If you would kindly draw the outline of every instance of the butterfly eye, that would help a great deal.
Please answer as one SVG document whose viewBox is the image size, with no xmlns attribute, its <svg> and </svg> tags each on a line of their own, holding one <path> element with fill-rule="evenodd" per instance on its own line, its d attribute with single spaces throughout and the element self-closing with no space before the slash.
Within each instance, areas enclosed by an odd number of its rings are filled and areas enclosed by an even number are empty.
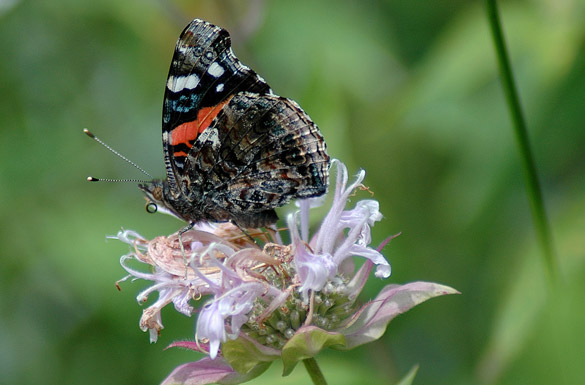
<svg viewBox="0 0 585 385">
<path fill-rule="evenodd" d="M 145 208 L 147 212 L 152 214 L 157 212 L 158 208 L 156 204 L 152 202 L 148 202 L 150 203 L 147 203 Z"/>
<path fill-rule="evenodd" d="M 160 201 L 163 200 L 163 191 L 161 187 L 159 186 L 157 186 L 153 188 L 152 193 L 152 197 L 156 200 Z"/>
</svg>

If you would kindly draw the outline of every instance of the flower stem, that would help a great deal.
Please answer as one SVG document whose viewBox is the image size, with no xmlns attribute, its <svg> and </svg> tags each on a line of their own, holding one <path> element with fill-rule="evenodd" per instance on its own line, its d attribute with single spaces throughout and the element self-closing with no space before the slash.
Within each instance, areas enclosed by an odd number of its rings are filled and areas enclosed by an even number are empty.
<svg viewBox="0 0 585 385">
<path fill-rule="evenodd" d="M 313 384 L 318 385 L 328 385 L 314 357 L 303 360 L 303 363 L 312 380 Z"/>
<path fill-rule="evenodd" d="M 544 206 L 541 188 L 534 160 L 529 141 L 525 119 L 520 104 L 504 39 L 498 10 L 496 0 L 486 0 L 487 15 L 494 43 L 502 83 L 513 125 L 514 132 L 522 160 L 533 219 L 547 269 L 548 276 L 553 282 L 557 276 L 557 262 L 553 249 L 551 231 Z"/>
</svg>

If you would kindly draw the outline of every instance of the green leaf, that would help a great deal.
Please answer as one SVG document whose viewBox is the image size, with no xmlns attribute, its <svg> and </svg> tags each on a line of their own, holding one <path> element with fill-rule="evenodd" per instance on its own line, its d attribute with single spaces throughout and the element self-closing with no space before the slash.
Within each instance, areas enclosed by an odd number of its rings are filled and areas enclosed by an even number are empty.
<svg viewBox="0 0 585 385">
<path fill-rule="evenodd" d="M 283 362 L 283 376 L 289 375 L 299 361 L 315 356 L 323 349 L 335 345 L 345 346 L 346 342 L 345 338 L 342 334 L 333 332 L 328 332 L 322 329 L 312 326 L 308 326 L 299 329 L 283 348 L 281 353 Z"/>
<path fill-rule="evenodd" d="M 241 337 L 235 340 L 229 340 L 222 344 L 221 352 L 223 356 L 236 371 L 244 374 L 249 372 L 259 365 L 274 361 L 280 357 L 278 350 L 266 347 L 255 342 Z"/>
</svg>

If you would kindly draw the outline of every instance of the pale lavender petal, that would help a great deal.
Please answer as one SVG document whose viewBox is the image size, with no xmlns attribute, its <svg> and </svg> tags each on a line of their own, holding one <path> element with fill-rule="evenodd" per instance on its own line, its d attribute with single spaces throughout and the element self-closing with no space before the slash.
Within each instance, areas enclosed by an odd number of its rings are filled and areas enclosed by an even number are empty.
<svg viewBox="0 0 585 385">
<path fill-rule="evenodd" d="M 139 293 L 136 299 L 138 303 L 142 304 L 147 301 L 150 294 L 157 291 L 159 292 L 158 300 L 155 304 L 159 303 L 164 302 L 163 306 L 169 303 L 171 298 L 173 294 L 181 292 L 183 288 L 175 288 L 175 290 L 172 290 L 174 287 L 173 283 L 168 281 L 163 281 L 147 288 Z"/>
<path fill-rule="evenodd" d="M 248 319 L 248 313 L 252 310 L 254 301 L 259 296 L 264 293 L 264 285 L 254 282 L 249 282 L 236 287 L 230 290 L 208 303 L 202 310 L 198 318 L 197 325 L 197 338 L 207 338 L 210 342 L 210 357 L 215 358 L 219 349 L 219 345 L 227 340 L 226 319 L 230 318 L 231 322 L 231 332 L 229 337 L 233 339 L 237 338 L 241 327 Z"/>
<path fill-rule="evenodd" d="M 297 222 L 297 213 L 293 213 L 295 214 L 289 214 L 287 217 L 287 224 L 289 228 L 290 236 L 291 240 L 289 241 L 294 245 L 298 243 L 302 243 L 303 239 L 302 239 L 300 234 L 299 234 Z"/>
<path fill-rule="evenodd" d="M 386 264 L 380 264 L 376 266 L 375 276 L 378 278 L 388 278 L 391 274 L 391 269 L 390 265 L 386 262 Z"/>
<path fill-rule="evenodd" d="M 350 228 L 349 232 L 346 237 L 342 244 L 338 246 L 333 254 L 333 257 L 336 263 L 340 263 L 346 258 L 352 256 L 350 253 L 350 249 L 354 246 L 356 242 L 359 238 L 362 230 L 360 224 L 351 228 Z"/>
<path fill-rule="evenodd" d="M 379 203 L 375 200 L 361 200 L 356 203 L 355 209 L 343 211 L 340 217 L 340 222 L 347 227 L 353 227 L 353 225 L 360 222 L 364 219 L 366 219 L 366 223 L 370 226 L 374 226 L 375 222 L 380 221 L 383 217 L 379 210 Z"/>
<path fill-rule="evenodd" d="M 335 274 L 337 270 L 337 265 L 333 260 L 331 255 L 327 254 L 320 254 L 316 255 L 309 252 L 303 244 L 296 244 L 295 260 L 296 269 L 301 281 L 301 286 L 298 290 L 306 297 L 308 290 L 321 290 L 327 280 Z"/>
<path fill-rule="evenodd" d="M 307 250 L 305 243 L 301 240 L 296 223 L 296 215 L 290 214 L 287 219 L 291 236 L 291 243 L 295 245 L 295 252 L 294 259 L 297 273 L 300 278 L 301 284 L 299 291 L 306 299 L 308 290 L 320 290 L 329 278 L 334 275 L 337 269 L 337 265 L 333 261 L 331 255 L 325 254 L 314 254 Z"/>
<path fill-rule="evenodd" d="M 375 276 L 379 278 L 388 278 L 391 274 L 391 266 L 383 255 L 376 250 L 369 247 L 365 247 L 358 245 L 353 245 L 348 252 L 352 255 L 360 256 L 368 259 L 376 265 L 376 269 Z"/>
<path fill-rule="evenodd" d="M 233 339 L 237 337 L 240 328 L 248 319 L 248 313 L 252 310 L 254 301 L 257 297 L 261 295 L 263 291 L 263 286 L 258 283 L 253 282 L 249 283 L 243 284 L 229 291 L 217 300 L 220 304 L 220 311 L 224 318 L 225 319 L 231 316 L 231 323 L 232 333 L 229 337 Z"/>
<path fill-rule="evenodd" d="M 146 273 L 132 268 L 127 265 L 128 261 L 137 259 L 133 254 L 123 255 L 120 259 L 120 263 L 123 268 L 131 275 L 136 278 L 147 280 L 156 281 L 157 279 L 157 275 L 152 273 Z"/>
<path fill-rule="evenodd" d="M 311 208 L 319 207 L 323 205 L 326 195 L 324 195 L 317 197 L 312 198 L 300 199 L 295 202 L 296 206 L 300 208 L 300 224 L 302 240 L 308 243 L 309 237 L 309 213 Z"/>
<path fill-rule="evenodd" d="M 344 329 L 340 330 L 346 337 L 347 341 L 347 346 L 343 349 L 349 349 L 375 340 L 381 337 L 385 331 L 389 322 L 398 315 L 407 311 L 413 307 L 431 298 L 448 294 L 454 294 L 458 293 L 455 289 L 439 284 L 427 282 L 413 282 L 403 285 L 389 285 L 383 288 L 376 298 L 361 309 L 354 318 Z"/>
<path fill-rule="evenodd" d="M 334 196 L 334 201 L 338 201 L 341 200 L 341 196 L 346 185 L 348 181 L 348 173 L 347 168 L 344 163 L 343 163 L 337 159 L 333 159 L 331 162 L 331 169 L 335 164 L 337 167 L 337 171 L 336 186 Z"/>
<path fill-rule="evenodd" d="M 123 242 L 132 246 L 136 245 L 140 248 L 144 248 L 146 240 L 139 234 L 135 231 L 131 230 L 123 230 L 118 232 L 116 236 L 107 236 L 106 239 L 117 239 Z"/>
<path fill-rule="evenodd" d="M 335 191 L 333 201 L 329 211 L 323 220 L 313 246 L 314 252 L 323 252 L 332 254 L 334 245 L 337 238 L 338 230 L 339 218 L 347 202 L 347 198 L 345 189 L 348 179 L 348 174 L 346 166 L 338 160 L 333 160 L 332 163 L 337 165 L 337 178 Z"/>
<path fill-rule="evenodd" d="M 381 278 L 386 278 L 390 276 L 391 270 L 389 263 L 383 255 L 374 249 L 351 242 L 354 238 L 360 229 L 355 228 L 350 231 L 347 238 L 343 243 L 336 251 L 333 257 L 335 263 L 340 264 L 345 259 L 352 256 L 360 256 L 369 259 L 376 265 L 376 277 Z"/>
<path fill-rule="evenodd" d="M 354 242 L 366 246 L 371 242 L 371 231 L 370 227 L 374 226 L 375 222 L 380 221 L 383 217 L 379 210 L 379 203 L 374 200 L 360 200 L 354 209 L 342 212 L 339 222 L 340 232 L 345 228 L 359 228 L 359 232 L 355 234 L 355 240 L 352 239 L 352 243 Z"/>
<path fill-rule="evenodd" d="M 213 360 L 217 355 L 220 343 L 227 341 L 227 336 L 224 323 L 224 318 L 219 309 L 219 302 L 215 301 L 208 304 L 202 309 L 197 322 L 197 338 L 206 338 L 209 340 L 210 348 L 210 356 Z"/>
<path fill-rule="evenodd" d="M 301 236 L 302 240 L 306 242 L 308 241 L 309 227 L 309 218 L 310 202 L 304 199 L 297 201 L 300 209 L 300 218 Z"/>
<path fill-rule="evenodd" d="M 175 295 L 172 300 L 174 306 L 176 310 L 185 315 L 190 316 L 193 311 L 193 307 L 189 303 L 192 297 L 190 290 L 184 290 L 179 294 Z"/>
</svg>

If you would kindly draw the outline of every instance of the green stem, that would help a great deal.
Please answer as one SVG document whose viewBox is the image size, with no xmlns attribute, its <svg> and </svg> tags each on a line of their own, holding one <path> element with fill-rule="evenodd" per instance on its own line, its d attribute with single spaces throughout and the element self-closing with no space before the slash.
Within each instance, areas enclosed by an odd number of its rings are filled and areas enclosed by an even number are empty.
<svg viewBox="0 0 585 385">
<path fill-rule="evenodd" d="M 307 359 L 303 360 L 303 363 L 312 380 L 313 384 L 318 385 L 328 385 L 318 365 L 316 360 L 312 357 Z"/>
<path fill-rule="evenodd" d="M 551 232 L 544 206 L 542 194 L 534 160 L 529 141 L 526 124 L 515 85 L 511 67 L 502 31 L 496 0 L 486 0 L 488 19 L 496 52 L 502 84 L 506 97 L 516 139 L 523 163 L 533 219 L 547 269 L 549 277 L 553 281 L 557 276 L 557 262 L 553 250 Z"/>
</svg>

